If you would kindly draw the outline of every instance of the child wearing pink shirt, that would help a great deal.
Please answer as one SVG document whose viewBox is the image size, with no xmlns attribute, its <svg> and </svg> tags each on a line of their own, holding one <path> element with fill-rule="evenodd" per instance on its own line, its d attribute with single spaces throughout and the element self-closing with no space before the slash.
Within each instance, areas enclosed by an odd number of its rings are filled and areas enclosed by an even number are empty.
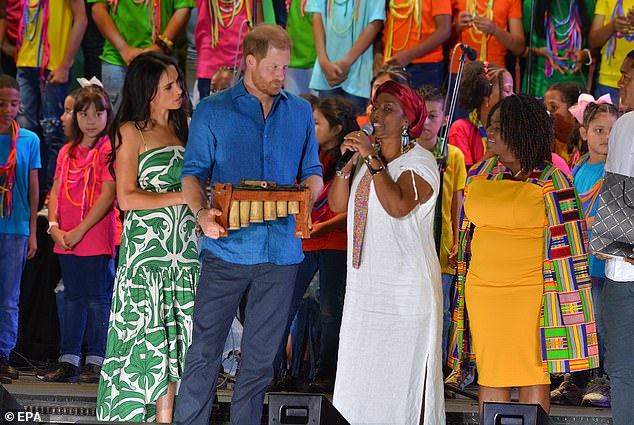
<svg viewBox="0 0 634 425">
<path fill-rule="evenodd" d="M 114 279 L 115 215 L 114 203 L 115 195 L 115 185 L 113 177 L 108 167 L 112 144 L 106 134 L 107 127 L 112 118 L 112 109 L 108 96 L 99 85 L 91 85 L 77 90 L 72 116 L 72 134 L 69 142 L 60 151 L 49 201 L 49 232 L 55 244 L 54 252 L 58 254 L 65 288 L 64 294 L 65 308 L 59 365 L 44 376 L 44 382 L 97 382 L 105 353 L 109 312 Z M 85 367 L 80 374 L 79 369 L 84 331 L 87 338 L 88 347 Z"/>
</svg>

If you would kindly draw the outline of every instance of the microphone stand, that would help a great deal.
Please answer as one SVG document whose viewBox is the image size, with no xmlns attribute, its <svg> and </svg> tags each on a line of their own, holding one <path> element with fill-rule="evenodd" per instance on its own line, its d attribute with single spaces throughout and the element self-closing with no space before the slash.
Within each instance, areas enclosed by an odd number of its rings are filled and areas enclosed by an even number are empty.
<svg viewBox="0 0 634 425">
<path fill-rule="evenodd" d="M 436 212 L 435 217 L 437 217 L 434 229 L 434 234 L 436 246 L 436 251 L 440 256 L 440 246 L 442 231 L 442 204 L 444 172 L 446 171 L 448 156 L 448 135 L 455 110 L 458 92 L 462 76 L 467 54 L 466 50 L 462 49 L 459 61 L 459 65 L 455 81 L 453 87 L 451 99 L 446 99 L 443 112 L 447 112 L 447 106 L 449 106 L 447 123 L 441 132 L 441 136 L 439 141 L 440 147 L 439 151 L 441 156 L 436 158 L 440 173 L 440 183 L 436 206 Z M 449 80 L 451 86 L 451 73 Z M 454 47 L 454 51 L 458 46 Z"/>
<path fill-rule="evenodd" d="M 528 53 L 526 67 L 526 94 L 530 95 L 531 91 L 532 78 L 533 58 L 532 48 L 533 46 L 533 37 L 535 29 L 534 28 L 535 13 L 536 3 L 539 0 L 531 0 L 531 8 L 530 27 L 529 32 Z"/>
</svg>

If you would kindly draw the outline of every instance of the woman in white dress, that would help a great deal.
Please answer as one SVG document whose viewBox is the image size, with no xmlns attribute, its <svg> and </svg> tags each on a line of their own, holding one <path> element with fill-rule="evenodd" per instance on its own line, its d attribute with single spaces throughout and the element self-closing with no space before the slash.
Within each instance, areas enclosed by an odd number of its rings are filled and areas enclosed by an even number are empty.
<svg viewBox="0 0 634 425">
<path fill-rule="evenodd" d="M 435 202 L 439 188 L 439 175 L 433 155 L 413 142 L 421 134 L 426 118 L 425 104 L 417 92 L 403 85 L 388 80 L 377 89 L 370 118 L 375 130 L 373 137 L 358 131 L 347 135 L 342 149 L 356 151 L 349 163 L 337 174 L 329 194 L 330 208 L 337 212 L 348 210 L 348 277 L 340 337 L 338 364 L 333 401 L 335 406 L 351 424 L 412 425 L 420 424 L 441 425 L 445 423 L 441 355 L 442 299 L 440 269 L 433 238 L 433 225 Z M 360 164 L 350 187 L 349 178 L 357 157 Z"/>
</svg>

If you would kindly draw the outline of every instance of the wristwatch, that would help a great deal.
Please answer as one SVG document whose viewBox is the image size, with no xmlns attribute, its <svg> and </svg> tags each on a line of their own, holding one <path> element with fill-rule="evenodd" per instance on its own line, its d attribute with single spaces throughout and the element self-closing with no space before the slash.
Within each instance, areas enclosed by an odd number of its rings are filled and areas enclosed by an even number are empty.
<svg viewBox="0 0 634 425">
<path fill-rule="evenodd" d="M 50 235 L 51 231 L 53 227 L 59 227 L 59 223 L 54 221 L 49 221 L 48 223 L 48 227 L 46 233 Z"/>
</svg>

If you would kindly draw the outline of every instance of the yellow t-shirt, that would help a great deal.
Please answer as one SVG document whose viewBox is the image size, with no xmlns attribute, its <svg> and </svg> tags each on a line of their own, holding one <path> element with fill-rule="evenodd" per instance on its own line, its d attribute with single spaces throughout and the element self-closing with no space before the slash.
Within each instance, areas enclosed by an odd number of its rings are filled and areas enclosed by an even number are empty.
<svg viewBox="0 0 634 425">
<path fill-rule="evenodd" d="M 624 38 L 617 38 L 616 47 L 614 57 L 606 58 L 606 52 L 608 43 L 604 44 L 601 51 L 602 59 L 599 76 L 599 84 L 614 88 L 618 88 L 618 81 L 620 78 L 620 68 L 628 52 L 634 49 L 634 42 L 629 42 Z M 617 0 L 598 0 L 595 9 L 595 15 L 600 15 L 604 16 L 604 26 L 612 21 L 612 16 Z M 634 5 L 634 0 L 623 0 L 623 8 L 625 15 Z"/>
<path fill-rule="evenodd" d="M 452 145 L 448 145 L 448 156 L 447 167 L 443 175 L 442 206 L 442 228 L 440 250 L 440 264 L 443 273 L 454 274 L 455 270 L 450 267 L 448 258 L 452 248 L 454 238 L 451 213 L 451 205 L 453 196 L 456 191 L 464 190 L 467 174 L 464 159 L 464 155 L 460 149 Z"/>
<path fill-rule="evenodd" d="M 46 2 L 49 2 L 48 8 L 49 12 L 47 30 L 49 49 L 49 57 L 45 69 L 52 70 L 61 64 L 67 49 L 73 22 L 73 16 L 69 0 L 29 0 L 29 6 L 25 12 L 25 27 L 22 39 L 22 44 L 18 53 L 17 62 L 17 67 L 41 67 L 43 63 L 45 54 L 45 43 L 41 43 L 42 27 Z"/>
</svg>

